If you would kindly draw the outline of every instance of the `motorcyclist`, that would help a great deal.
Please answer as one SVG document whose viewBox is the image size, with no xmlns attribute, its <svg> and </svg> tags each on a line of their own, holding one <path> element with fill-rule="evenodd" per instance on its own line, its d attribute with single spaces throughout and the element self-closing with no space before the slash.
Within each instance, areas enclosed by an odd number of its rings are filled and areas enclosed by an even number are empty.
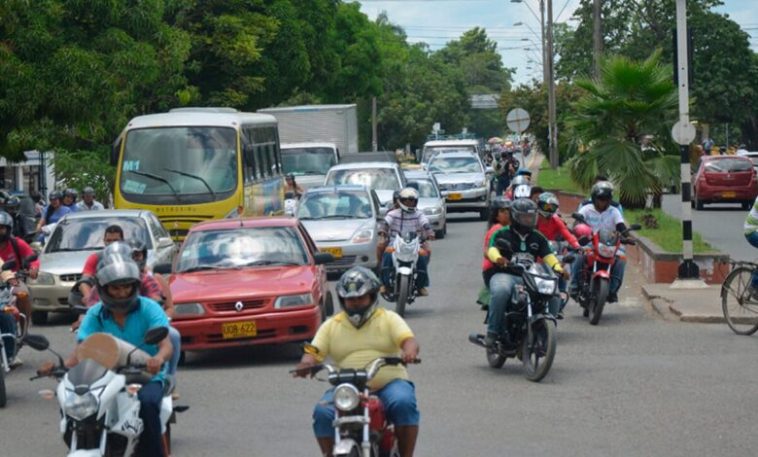
<svg viewBox="0 0 758 457">
<path fill-rule="evenodd" d="M 0 211 L 0 256 L 1 262 L 6 262 L 13 261 L 14 263 L 10 270 L 15 273 L 24 267 L 23 261 L 33 255 L 34 251 L 24 240 L 13 235 L 13 230 L 14 222 L 11 216 L 4 211 Z M 32 312 L 32 305 L 28 289 L 26 285 L 23 281 L 17 281 L 18 283 L 14 289 L 14 293 L 17 297 L 17 302 L 19 310 L 27 317 L 27 326 Z M 37 278 L 40 264 L 39 260 L 33 260 L 28 266 L 29 277 L 33 279 Z"/>
<path fill-rule="evenodd" d="M 584 218 L 587 224 L 596 232 L 603 230 L 616 231 L 623 234 L 627 232 L 627 226 L 619 209 L 611 205 L 613 192 L 613 187 L 611 183 L 606 181 L 600 181 L 593 185 L 591 192 L 591 203 L 581 207 L 578 211 Z M 609 303 L 618 302 L 618 293 L 623 281 L 626 262 L 624 258 L 617 256 L 612 268 L 608 299 Z M 577 292 L 580 273 L 585 260 L 583 255 L 578 255 L 572 266 L 572 276 L 569 293 L 573 298 Z"/>
<path fill-rule="evenodd" d="M 8 363 L 8 367 L 11 369 L 17 368 L 23 364 L 21 360 L 16 354 L 16 338 L 4 338 L 4 347 Z M 17 323 L 14 313 L 0 312 L 0 334 L 4 334 L 17 335 Z M 3 271 L 0 275 L 0 280 L 7 282 L 11 289 L 11 293 L 16 293 L 18 286 L 22 283 L 17 279 L 12 271 Z M 26 314 L 28 323 L 28 314 Z M 0 366 L 0 370 L 4 369 Z"/>
<path fill-rule="evenodd" d="M 487 253 L 492 235 L 503 227 L 510 225 L 510 210 L 511 202 L 503 197 L 496 197 L 491 200 L 490 207 L 490 212 L 489 227 L 484 237 L 482 271 L 484 283 L 485 287 L 489 287 L 489 280 L 497 271 L 494 264 L 488 258 Z"/>
<path fill-rule="evenodd" d="M 419 196 L 418 191 L 410 187 L 406 187 L 400 191 L 398 202 L 399 208 L 391 210 L 386 214 L 384 224 L 389 239 L 388 243 L 391 244 L 395 236 L 404 236 L 408 233 L 417 233 L 424 240 L 433 240 L 435 235 L 427 217 L 417 207 Z M 416 284 L 419 296 L 428 296 L 429 279 L 427 270 L 429 257 L 424 255 L 419 255 L 417 263 L 417 279 Z M 385 251 L 382 262 L 382 279 L 383 283 L 381 293 L 386 293 L 393 267 L 392 254 Z"/>
<path fill-rule="evenodd" d="M 401 356 L 405 362 L 413 362 L 418 356 L 419 346 L 413 333 L 404 320 L 394 312 L 378 306 L 379 279 L 369 269 L 360 266 L 352 268 L 343 274 L 335 287 L 342 311 L 323 323 L 311 343 L 305 347 L 305 353 L 297 367 L 295 376 L 306 377 L 310 368 L 330 357 L 339 368 L 360 369 L 378 357 Z M 408 379 L 407 370 L 402 366 L 384 366 L 369 383 L 369 389 L 382 400 L 389 421 L 394 424 L 401 457 L 409 457 L 413 455 L 418 432 L 419 417 L 414 386 Z M 313 428 L 323 456 L 331 455 L 334 442 L 333 423 L 335 412 L 332 399 L 334 388 L 330 388 L 316 405 L 313 415 Z"/>
<path fill-rule="evenodd" d="M 490 261 L 499 269 L 489 280 L 491 295 L 485 344 L 490 347 L 497 341 L 504 332 L 503 323 L 504 314 L 510 304 L 513 291 L 516 285 L 523 282 L 521 277 L 509 273 L 505 268 L 515 258 L 524 256 L 534 261 L 541 257 L 544 263 L 566 279 L 567 275 L 552 251 L 546 238 L 536 230 L 537 218 L 537 205 L 531 200 L 527 198 L 520 198 L 513 201 L 510 208 L 511 218 L 511 225 L 498 230 L 492 236 L 487 254 Z M 559 299 L 555 296 L 549 303 L 549 311 L 552 315 L 557 313 L 559 305 Z M 508 252 L 502 252 L 498 246 L 508 246 Z"/>
<path fill-rule="evenodd" d="M 59 191 L 51 191 L 49 195 L 49 204 L 43 209 L 41 217 L 36 228 L 36 232 L 40 232 L 43 226 L 51 224 L 57 223 L 62 217 L 71 212 L 70 208 L 62 204 L 63 194 Z"/>
<path fill-rule="evenodd" d="M 495 189 L 496 195 L 502 196 L 511 183 L 511 179 L 515 172 L 515 168 L 513 162 L 512 153 L 504 151 L 502 151 L 493 168 L 495 175 Z"/>
<path fill-rule="evenodd" d="M 5 210 L 13 218 L 13 235 L 30 242 L 29 238 L 34 236 L 35 231 L 35 224 L 33 210 L 33 202 L 26 211 L 22 211 L 22 202 L 20 198 L 16 196 L 12 196 L 5 201 Z M 27 201 L 31 202 L 31 198 Z"/>
<path fill-rule="evenodd" d="M 114 255 L 102 262 L 96 276 L 96 282 L 101 300 L 86 313 L 78 332 L 77 341 L 81 343 L 94 333 L 107 333 L 142 349 L 151 356 L 146 363 L 146 370 L 155 376 L 149 382 L 141 386 L 138 393 L 140 404 L 139 414 L 144 426 L 135 455 L 157 457 L 164 456 L 162 441 L 160 411 L 166 374 L 166 362 L 171 358 L 172 348 L 168 336 L 156 345 L 144 345 L 143 341 L 148 330 L 157 327 L 168 327 L 170 322 L 158 303 L 139 294 L 140 273 L 137 264 L 130 258 Z M 41 374 L 49 374 L 56 364 L 48 361 L 37 371 Z M 75 351 L 65 362 L 65 366 L 71 368 L 79 363 Z"/>
<path fill-rule="evenodd" d="M 599 182 L 606 182 L 612 185 L 610 181 L 606 176 L 602 175 L 597 175 L 593 182 L 593 186 Z M 610 205 L 616 208 L 621 212 L 623 216 L 623 208 L 620 202 L 613 200 L 612 199 Z M 577 210 L 581 209 L 584 206 L 592 203 L 592 198 L 587 198 L 581 202 L 577 208 Z"/>
<path fill-rule="evenodd" d="M 514 192 L 517 187 L 522 186 L 528 186 L 528 188 L 531 188 L 530 180 L 527 176 L 523 175 L 515 176 L 511 181 L 509 188 L 505 191 L 505 197 L 510 200 L 514 200 Z M 528 198 L 530 193 L 530 192 L 524 197 Z"/>
<path fill-rule="evenodd" d="M 77 211 L 76 201 L 78 197 L 78 191 L 73 188 L 66 188 L 63 194 L 63 205 L 69 208 L 73 212 Z"/>
<path fill-rule="evenodd" d="M 95 200 L 95 190 L 91 187 L 88 186 L 83 189 L 82 194 L 82 200 L 75 205 L 77 211 L 83 211 L 104 210 L 104 206 L 99 202 Z"/>
</svg>

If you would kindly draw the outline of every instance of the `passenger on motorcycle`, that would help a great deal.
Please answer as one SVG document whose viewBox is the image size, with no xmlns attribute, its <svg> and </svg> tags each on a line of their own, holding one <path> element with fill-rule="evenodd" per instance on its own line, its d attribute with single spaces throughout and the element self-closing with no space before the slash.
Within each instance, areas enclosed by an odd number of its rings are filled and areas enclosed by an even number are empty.
<svg viewBox="0 0 758 457">
<path fill-rule="evenodd" d="M 63 194 L 59 191 L 51 191 L 49 195 L 49 204 L 43 209 L 41 217 L 36 228 L 36 232 L 40 232 L 43 226 L 56 223 L 64 216 L 72 210 L 62 204 Z"/>
<path fill-rule="evenodd" d="M 87 297 L 91 292 L 94 286 L 94 280 L 97 270 L 97 266 L 101 259 L 104 251 L 100 251 L 89 255 L 85 262 L 82 273 L 82 278 L 79 283 L 79 290 L 83 298 Z M 119 241 L 124 241 L 124 236 L 123 229 L 118 225 L 113 225 L 106 227 L 103 240 L 105 248 L 112 243 Z"/>
<path fill-rule="evenodd" d="M 304 377 L 309 373 L 308 369 L 330 357 L 339 368 L 363 368 L 366 364 L 379 357 L 402 357 L 405 362 L 412 362 L 418 357 L 419 346 L 413 333 L 405 321 L 394 312 L 378 306 L 379 281 L 375 274 L 366 268 L 358 266 L 346 271 L 335 286 L 342 311 L 322 324 L 310 345 L 306 346 L 305 353 L 297 367 L 295 376 Z M 369 387 L 382 401 L 389 421 L 394 425 L 401 457 L 412 457 L 418 433 L 420 416 L 417 406 L 414 384 L 408 380 L 408 373 L 403 365 L 382 367 L 377 376 L 370 381 Z M 313 415 L 313 429 L 323 456 L 331 456 L 334 440 L 333 421 L 335 417 L 333 401 L 334 388 L 330 388 L 316 405 Z"/>
<path fill-rule="evenodd" d="M 0 263 L 14 261 L 14 265 L 10 270 L 15 273 L 23 268 L 23 260 L 35 254 L 28 244 L 22 239 L 12 235 L 14 223 L 12 217 L 4 211 L 0 211 Z M 20 312 L 24 314 L 27 318 L 27 326 L 30 321 L 32 310 L 32 305 L 28 289 L 26 285 L 23 281 L 17 281 L 17 285 L 14 289 L 14 293 L 17 297 L 17 304 Z M 36 279 L 39 270 L 40 260 L 35 260 L 29 264 L 29 277 Z M 15 320 L 13 326 L 15 330 Z"/>
<path fill-rule="evenodd" d="M 482 270 L 485 287 L 489 287 L 489 280 L 497 271 L 495 264 L 489 260 L 487 253 L 489 249 L 490 241 L 493 234 L 502 228 L 510 225 L 510 212 L 511 202 L 503 197 L 496 197 L 491 200 L 490 210 L 489 228 L 484 237 Z"/>
<path fill-rule="evenodd" d="M 96 275 L 96 284 L 101 300 L 86 313 L 78 332 L 77 341 L 81 343 L 94 333 L 107 333 L 130 344 L 140 347 L 151 356 L 146 363 L 146 370 L 154 376 L 151 381 L 141 387 L 138 393 L 140 404 L 139 416 L 143 421 L 144 429 L 140 438 L 136 456 L 164 457 L 162 442 L 160 411 L 166 374 L 166 363 L 171 357 L 172 347 L 168 337 L 157 344 L 145 346 L 143 343 L 145 335 L 149 329 L 157 327 L 167 327 L 170 322 L 158 303 L 139 294 L 140 275 L 138 266 L 131 258 L 115 255 L 107 258 L 101 263 Z M 48 361 L 37 371 L 41 374 L 49 374 L 56 364 Z M 65 362 L 66 367 L 71 368 L 79 363 L 75 351 Z"/>
<path fill-rule="evenodd" d="M 549 241 L 556 241 L 559 237 L 566 241 L 574 249 L 579 249 L 580 247 L 577 239 L 574 235 L 568 228 L 565 223 L 558 214 L 559 202 L 556 196 L 553 193 L 547 192 L 540 195 L 537 202 L 538 212 L 537 230 L 545 236 Z"/>
<path fill-rule="evenodd" d="M 104 210 L 104 206 L 99 202 L 95 200 L 95 192 L 93 188 L 88 186 L 83 189 L 82 194 L 82 201 L 78 202 L 75 206 L 77 211 L 87 211 Z"/>
<path fill-rule="evenodd" d="M 514 175 L 516 171 L 514 164 L 513 154 L 511 152 L 501 151 L 498 159 L 493 167 L 495 175 L 495 191 L 497 196 L 502 196 L 503 194 L 510 185 L 511 179 Z"/>
<path fill-rule="evenodd" d="M 403 236 L 408 233 L 416 233 L 423 240 L 434 240 L 434 232 L 428 219 L 423 212 L 417 209 L 419 195 L 416 189 L 406 187 L 400 191 L 398 202 L 399 208 L 389 211 L 385 217 L 385 232 L 389 234 L 388 244 L 391 244 L 395 236 Z M 429 279 L 427 270 L 428 266 L 429 256 L 419 256 L 417 263 L 417 279 L 416 284 L 419 296 L 428 296 Z M 382 288 L 381 293 L 385 293 L 392 273 L 393 265 L 391 253 L 385 252 L 383 256 L 382 267 Z M 426 242 L 424 247 L 428 250 Z"/>
<path fill-rule="evenodd" d="M 607 181 L 600 181 L 593 185 L 591 192 L 591 203 L 581 207 L 578 211 L 585 219 L 594 232 L 602 230 L 617 231 L 623 234 L 628 230 L 619 208 L 611 206 L 613 190 L 612 184 Z M 609 303 L 618 302 L 618 292 L 622 286 L 626 262 L 624 258 L 620 257 L 615 260 L 612 268 L 608 299 Z M 572 276 L 569 292 L 572 297 L 576 294 L 582 266 L 584 265 L 585 259 L 583 255 L 578 255 L 572 266 Z"/>
<path fill-rule="evenodd" d="M 489 260 L 493 262 L 498 270 L 491 278 L 489 282 L 491 295 L 485 344 L 490 347 L 499 339 L 504 330 L 503 325 L 504 315 L 511 301 L 512 294 L 516 285 L 522 283 L 521 278 L 507 272 L 505 268 L 515 256 L 526 256 L 534 260 L 541 257 L 543 262 L 566 279 L 568 273 L 563 270 L 558 260 L 552 251 L 546 238 L 536 230 L 537 218 L 537 205 L 531 200 L 527 198 L 521 198 L 513 201 L 510 209 L 511 217 L 511 225 L 495 232 L 491 238 L 488 253 Z M 549 310 L 551 314 L 556 314 L 559 306 L 559 297 L 554 297 L 549 304 Z M 502 244 L 509 247 L 510 257 L 505 257 L 497 246 Z"/>
<path fill-rule="evenodd" d="M 63 202 L 62 200 L 63 205 L 69 208 L 73 212 L 77 211 L 76 201 L 78 197 L 78 191 L 73 188 L 66 188 L 63 194 Z"/>
<path fill-rule="evenodd" d="M 505 197 L 510 200 L 514 200 L 514 191 L 516 187 L 523 186 L 530 186 L 530 182 L 528 178 L 523 175 L 514 177 L 511 181 L 510 186 L 505 193 Z M 528 193 L 527 196 L 528 199 Z"/>
</svg>

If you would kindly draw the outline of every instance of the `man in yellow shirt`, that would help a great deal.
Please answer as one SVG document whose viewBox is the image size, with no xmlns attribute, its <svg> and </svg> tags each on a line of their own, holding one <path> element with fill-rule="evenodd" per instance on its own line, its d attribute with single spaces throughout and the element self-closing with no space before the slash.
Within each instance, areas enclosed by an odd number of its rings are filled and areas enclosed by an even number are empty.
<svg viewBox="0 0 758 457">
<path fill-rule="evenodd" d="M 305 377 L 309 372 L 309 368 L 330 357 L 339 368 L 361 369 L 378 357 L 402 357 L 406 363 L 414 361 L 418 357 L 419 347 L 412 331 L 401 317 L 392 311 L 377 307 L 378 294 L 381 283 L 374 273 L 364 267 L 354 267 L 343 274 L 335 287 L 342 311 L 322 324 L 297 367 L 296 376 Z M 369 388 L 382 400 L 389 421 L 394 424 L 401 457 L 412 457 L 418 433 L 419 416 L 413 383 L 408 380 L 408 375 L 404 366 L 384 366 L 369 384 Z M 330 388 L 316 405 L 313 416 L 314 422 L 313 429 L 323 456 L 330 456 L 334 445 L 334 432 L 332 423 L 335 416 L 333 401 L 334 388 Z"/>
</svg>

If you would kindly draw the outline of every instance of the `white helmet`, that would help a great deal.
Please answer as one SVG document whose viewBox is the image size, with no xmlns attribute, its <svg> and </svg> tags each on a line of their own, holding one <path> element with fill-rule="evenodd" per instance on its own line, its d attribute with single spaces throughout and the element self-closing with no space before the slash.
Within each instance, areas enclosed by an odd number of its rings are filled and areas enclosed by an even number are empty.
<svg viewBox="0 0 758 457">
<path fill-rule="evenodd" d="M 414 212 L 418 204 L 419 194 L 417 190 L 411 187 L 406 187 L 401 190 L 399 194 L 398 201 L 399 206 L 403 211 L 408 212 Z"/>
<path fill-rule="evenodd" d="M 514 199 L 523 198 L 530 198 L 531 194 L 531 186 L 530 186 L 526 184 L 522 184 L 520 185 L 519 185 L 514 188 L 513 197 Z"/>
</svg>

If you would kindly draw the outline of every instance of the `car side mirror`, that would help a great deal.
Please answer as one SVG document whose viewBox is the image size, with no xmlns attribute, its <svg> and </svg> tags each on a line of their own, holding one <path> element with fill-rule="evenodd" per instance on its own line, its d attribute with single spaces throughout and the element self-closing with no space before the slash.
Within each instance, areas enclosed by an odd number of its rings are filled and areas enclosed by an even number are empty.
<svg viewBox="0 0 758 457">
<path fill-rule="evenodd" d="M 170 263 L 158 263 L 153 266 L 153 272 L 164 275 L 171 274 L 172 272 L 172 264 Z"/>
<path fill-rule="evenodd" d="M 158 247 L 163 248 L 165 248 L 173 246 L 174 242 L 173 241 L 170 237 L 162 237 L 158 239 Z"/>
<path fill-rule="evenodd" d="M 319 253 L 314 254 L 314 263 L 317 265 L 321 265 L 333 262 L 334 258 L 332 254 L 328 253 L 323 253 L 319 252 Z"/>
</svg>

